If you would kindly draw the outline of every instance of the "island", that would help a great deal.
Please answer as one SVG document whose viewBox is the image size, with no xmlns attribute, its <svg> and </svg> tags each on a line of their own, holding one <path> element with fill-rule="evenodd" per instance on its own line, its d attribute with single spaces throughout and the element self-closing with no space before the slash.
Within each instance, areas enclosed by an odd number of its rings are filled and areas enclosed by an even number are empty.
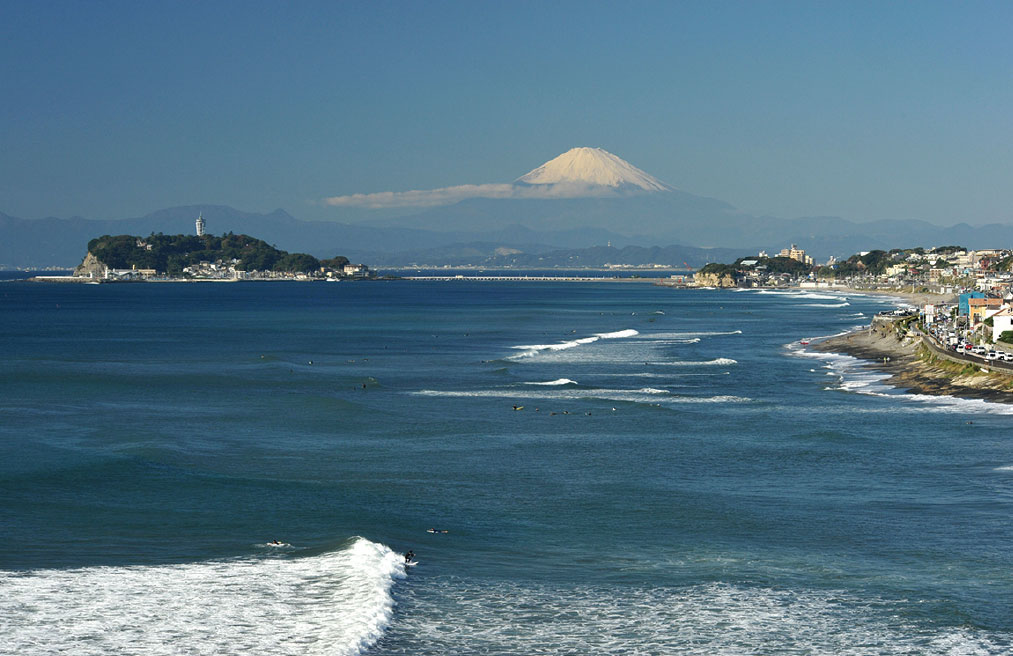
<svg viewBox="0 0 1013 656">
<path fill-rule="evenodd" d="M 304 253 L 288 253 L 249 235 L 229 233 L 219 236 L 198 231 L 197 235 L 176 235 L 152 234 L 146 237 L 130 235 L 104 236 L 90 240 L 84 260 L 75 269 L 72 276 L 36 276 L 35 280 L 65 282 L 145 282 L 275 280 L 358 280 L 374 278 L 375 274 L 365 264 L 353 264 L 343 255 L 321 260 Z"/>
</svg>

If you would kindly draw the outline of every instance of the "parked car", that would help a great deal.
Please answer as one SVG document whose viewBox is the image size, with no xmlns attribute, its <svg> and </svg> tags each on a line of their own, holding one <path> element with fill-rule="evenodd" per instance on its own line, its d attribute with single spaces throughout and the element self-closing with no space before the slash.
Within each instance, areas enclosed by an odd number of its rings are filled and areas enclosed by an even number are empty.
<svg viewBox="0 0 1013 656">
<path fill-rule="evenodd" d="M 987 353 L 987 349 L 982 346 L 974 346 L 971 350 L 972 353 L 978 355 L 983 355 Z"/>
</svg>

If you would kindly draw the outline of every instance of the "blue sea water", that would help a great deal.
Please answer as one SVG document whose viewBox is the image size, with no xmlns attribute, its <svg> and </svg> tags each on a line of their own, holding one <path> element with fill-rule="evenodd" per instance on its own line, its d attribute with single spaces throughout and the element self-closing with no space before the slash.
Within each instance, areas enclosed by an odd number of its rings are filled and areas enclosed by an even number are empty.
<svg viewBox="0 0 1013 656">
<path fill-rule="evenodd" d="M 641 283 L 388 282 L 75 285 L 5 282 L 0 287 L 0 651 L 14 654 L 1007 654 L 1013 650 L 1013 406 L 903 394 L 849 357 L 808 353 L 798 340 L 850 330 L 890 303 L 882 298 L 827 293 L 678 290 Z M 406 569 L 401 555 L 411 548 L 419 563 Z"/>
</svg>

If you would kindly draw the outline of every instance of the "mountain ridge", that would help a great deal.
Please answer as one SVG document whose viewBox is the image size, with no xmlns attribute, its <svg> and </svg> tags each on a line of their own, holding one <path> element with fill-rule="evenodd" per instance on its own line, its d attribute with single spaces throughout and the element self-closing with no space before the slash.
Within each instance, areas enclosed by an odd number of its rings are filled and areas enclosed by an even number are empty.
<svg viewBox="0 0 1013 656">
<path fill-rule="evenodd" d="M 460 245 L 481 244 L 535 253 L 551 250 L 582 249 L 603 245 L 653 247 L 675 244 L 705 249 L 726 248 L 748 253 L 761 249 L 775 252 L 793 242 L 817 258 L 846 257 L 858 251 L 922 245 L 961 244 L 975 249 L 1013 243 L 1013 225 L 997 224 L 975 227 L 962 223 L 948 228 L 916 220 L 891 220 L 856 223 L 837 217 L 806 217 L 789 219 L 745 213 L 726 202 L 673 188 L 601 148 L 574 148 L 518 178 L 515 186 L 539 189 L 537 194 L 496 197 L 471 196 L 452 204 L 366 221 L 303 221 L 279 208 L 267 213 L 245 212 L 225 205 L 189 205 L 162 209 L 131 219 L 107 220 L 46 218 L 27 220 L 0 213 L 0 267 L 72 266 L 78 262 L 89 240 L 106 234 L 192 233 L 195 219 L 202 212 L 211 233 L 244 232 L 285 250 L 325 257 L 334 252 L 373 254 L 417 253 L 486 256 L 488 251 Z M 360 208 L 348 208 L 341 217 L 369 216 Z M 574 186 L 591 189 L 585 197 L 573 196 Z M 565 193 L 555 194 L 554 187 L 566 187 Z"/>
</svg>

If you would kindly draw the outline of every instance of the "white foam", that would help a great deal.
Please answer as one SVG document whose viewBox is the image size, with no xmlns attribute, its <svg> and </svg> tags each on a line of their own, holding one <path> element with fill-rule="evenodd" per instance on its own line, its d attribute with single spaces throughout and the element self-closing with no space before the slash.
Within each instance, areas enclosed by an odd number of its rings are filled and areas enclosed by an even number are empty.
<svg viewBox="0 0 1013 656">
<path fill-rule="evenodd" d="M 579 384 L 577 382 L 571 379 L 565 378 L 561 378 L 556 380 L 543 382 L 526 382 L 525 384 L 529 385 L 548 386 L 559 386 L 571 384 L 575 385 Z"/>
<path fill-rule="evenodd" d="M 831 293 L 821 293 L 787 290 L 783 291 L 773 290 L 759 290 L 757 294 L 783 296 L 793 298 L 815 300 L 839 300 L 846 299 L 848 295 Z"/>
<path fill-rule="evenodd" d="M 116 654 L 285 654 L 322 654 L 344 656 L 362 653 L 380 638 L 392 615 L 394 603 L 391 591 L 394 580 L 404 576 L 403 558 L 385 546 L 359 538 L 343 550 L 302 558 L 269 557 L 159 566 L 102 567 L 18 572 L 0 571 L 0 634 L 5 653 L 29 656 L 58 653 L 85 656 Z"/>
<path fill-rule="evenodd" d="M 685 339 L 715 336 L 720 336 L 737 335 L 742 334 L 742 330 L 735 330 L 733 331 L 690 331 L 670 332 L 648 333 L 640 335 L 640 339 L 657 339 L 661 340 L 676 339 Z"/>
<path fill-rule="evenodd" d="M 450 398 L 497 398 L 517 400 L 522 399 L 540 400 L 548 402 L 574 402 L 584 400 L 595 400 L 620 401 L 653 405 L 691 404 L 698 403 L 731 403 L 750 402 L 749 398 L 725 395 L 705 397 L 691 396 L 676 396 L 667 390 L 648 387 L 633 389 L 576 389 L 557 386 L 552 388 L 544 387 L 540 389 L 522 388 L 509 388 L 478 390 L 421 390 L 410 394 L 420 396 Z"/>
<path fill-rule="evenodd" d="M 827 308 L 833 309 L 836 308 L 840 308 L 850 306 L 850 303 L 846 302 L 831 304 L 818 303 L 802 304 L 802 307 Z"/>
<path fill-rule="evenodd" d="M 738 364 L 736 360 L 729 358 L 724 358 L 723 357 L 705 361 L 686 361 L 664 362 L 655 362 L 650 364 L 664 366 L 725 366 Z"/>
<path fill-rule="evenodd" d="M 611 339 L 631 337 L 638 335 L 639 331 L 632 329 L 627 329 L 608 333 L 599 333 L 595 336 L 605 339 Z"/>
<path fill-rule="evenodd" d="M 591 341 L 583 340 L 575 340 L 553 344 L 535 345 L 521 345 L 510 347 L 514 349 L 534 352 L 546 350 L 553 351 L 565 350 L 595 341 L 595 338 L 587 338 Z"/>
<path fill-rule="evenodd" d="M 520 654 L 678 654 L 684 656 L 712 656 L 716 654 L 805 654 L 821 656 L 897 656 L 914 654 L 995 655 L 1008 653 L 1009 636 L 967 626 L 960 628 L 941 627 L 912 619 L 916 613 L 909 602 L 837 590 L 825 591 L 763 588 L 715 583 L 674 587 L 611 587 L 538 585 L 496 581 L 471 584 L 448 578 L 439 582 L 440 599 L 416 599 L 410 590 L 405 602 L 427 612 L 411 612 L 391 629 L 390 636 L 403 653 L 451 654 L 460 652 L 509 655 Z"/>
<path fill-rule="evenodd" d="M 1013 415 L 1013 405 L 986 401 L 979 399 L 966 399 L 944 395 L 910 394 L 885 383 L 891 374 L 868 368 L 866 361 L 844 354 L 813 352 L 787 345 L 792 355 L 818 359 L 825 362 L 830 375 L 838 377 L 839 383 L 837 387 L 828 389 L 886 398 L 895 401 L 901 401 L 906 405 L 897 409 L 916 412 L 963 413 L 980 413 L 1004 415 Z"/>
<path fill-rule="evenodd" d="M 630 337 L 638 335 L 638 331 L 631 329 L 607 333 L 600 333 L 592 336 L 551 344 L 518 345 L 510 348 L 524 352 L 507 358 L 513 360 L 533 357 L 546 352 L 555 352 L 567 350 L 594 343 L 602 339 L 616 339 Z"/>
</svg>

